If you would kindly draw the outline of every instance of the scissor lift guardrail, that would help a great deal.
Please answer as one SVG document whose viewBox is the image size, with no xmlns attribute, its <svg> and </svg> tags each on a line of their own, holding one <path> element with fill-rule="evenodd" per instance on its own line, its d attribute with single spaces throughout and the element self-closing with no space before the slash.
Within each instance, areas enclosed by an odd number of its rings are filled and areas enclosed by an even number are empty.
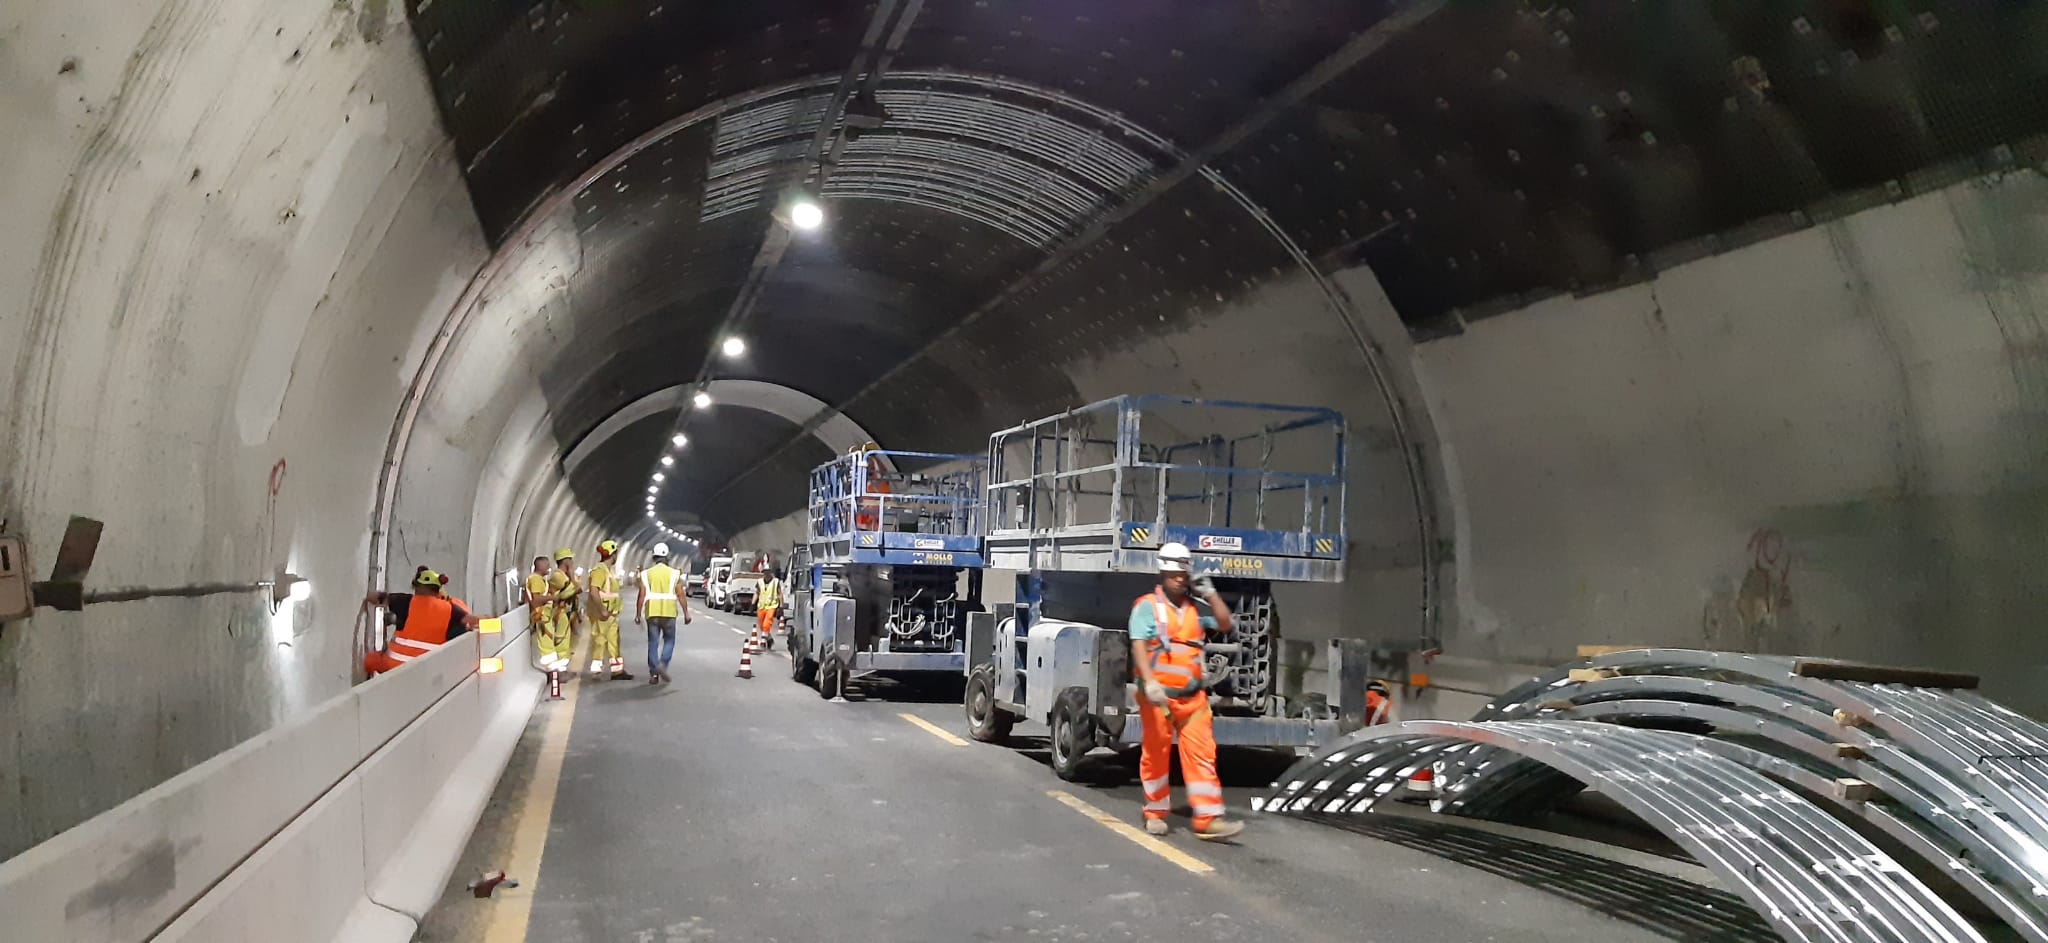
<svg viewBox="0 0 2048 943">
<path fill-rule="evenodd" d="M 1191 548 L 1197 575 L 1284 581 L 1332 582 L 1341 580 L 1345 552 L 1344 419 L 1330 409 L 1148 395 L 1116 397 L 993 434 L 989 454 L 987 562 L 994 568 L 1056 572 L 1153 572 L 1157 547 L 1170 541 Z M 1215 424 L 1234 431 L 1180 438 L 1164 415 L 1180 411 L 1233 420 Z M 1325 470 L 1309 471 L 1274 467 L 1276 445 L 1290 439 L 1284 457 L 1304 461 L 1323 450 L 1302 447 L 1322 432 L 1329 436 Z"/>
</svg>

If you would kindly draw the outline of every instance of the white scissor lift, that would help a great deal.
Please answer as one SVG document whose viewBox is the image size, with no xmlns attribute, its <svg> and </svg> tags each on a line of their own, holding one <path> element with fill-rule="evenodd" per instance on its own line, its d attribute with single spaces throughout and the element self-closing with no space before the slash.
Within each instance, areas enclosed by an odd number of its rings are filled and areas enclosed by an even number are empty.
<svg viewBox="0 0 2048 943">
<path fill-rule="evenodd" d="M 1126 621 L 1134 600 L 1156 586 L 1156 549 L 1172 541 L 1192 548 L 1194 574 L 1212 578 L 1234 614 L 1232 630 L 1207 639 L 1205 672 L 1219 745 L 1294 749 L 1322 743 L 1363 723 L 1367 665 L 1362 641 L 1331 641 L 1329 693 L 1321 699 L 1282 691 L 1282 649 L 1274 582 L 1340 582 L 1344 566 L 1344 420 L 1333 410 L 1152 395 L 1118 397 L 995 433 L 989 445 L 986 557 L 989 568 L 1016 571 L 1016 601 L 968 618 L 966 714 L 974 739 L 1001 743 L 1020 720 L 1048 727 L 1053 769 L 1064 780 L 1078 777 L 1084 757 L 1097 748 L 1133 745 L 1140 739 Z"/>
</svg>

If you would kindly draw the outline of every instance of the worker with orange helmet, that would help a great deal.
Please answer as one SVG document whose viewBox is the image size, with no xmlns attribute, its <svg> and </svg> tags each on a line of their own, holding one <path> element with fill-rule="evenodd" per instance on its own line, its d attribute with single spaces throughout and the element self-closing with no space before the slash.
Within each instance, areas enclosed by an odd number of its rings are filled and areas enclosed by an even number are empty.
<svg viewBox="0 0 2048 943">
<path fill-rule="evenodd" d="M 620 575 L 615 571 L 619 545 L 616 540 L 606 539 L 597 544 L 599 562 L 591 568 L 588 579 L 589 613 L 591 625 L 590 668 L 593 679 L 631 680 L 633 676 L 627 672 L 620 648 L 619 621 L 623 606 Z"/>
<path fill-rule="evenodd" d="M 1171 751 L 1177 735 L 1184 782 L 1192 812 L 1192 827 L 1198 839 L 1224 840 L 1243 831 L 1242 823 L 1223 818 L 1225 809 L 1217 768 L 1213 721 L 1204 673 L 1205 641 L 1210 630 L 1229 633 L 1233 614 L 1207 577 L 1193 578 L 1190 551 L 1181 543 L 1167 543 L 1157 552 L 1159 581 L 1154 591 L 1136 600 L 1128 621 L 1133 663 L 1141 688 L 1139 699 L 1142 729 L 1140 776 L 1145 797 L 1144 822 L 1147 833 L 1163 835 L 1169 831 Z M 1208 609 L 1206 616 L 1196 605 L 1198 601 Z"/>
</svg>

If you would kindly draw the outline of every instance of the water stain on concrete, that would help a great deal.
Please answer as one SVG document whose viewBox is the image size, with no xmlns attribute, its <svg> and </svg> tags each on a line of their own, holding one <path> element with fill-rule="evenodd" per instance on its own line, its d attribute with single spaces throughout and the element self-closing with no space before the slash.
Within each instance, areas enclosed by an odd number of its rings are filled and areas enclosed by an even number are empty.
<svg viewBox="0 0 2048 943">
<path fill-rule="evenodd" d="M 66 903 L 65 914 L 68 922 L 93 914 L 104 914 L 106 923 L 115 924 L 123 922 L 129 914 L 143 910 L 169 894 L 176 884 L 177 866 L 177 849 L 168 838 L 157 838 L 129 857 L 104 878 L 75 895 Z"/>
</svg>

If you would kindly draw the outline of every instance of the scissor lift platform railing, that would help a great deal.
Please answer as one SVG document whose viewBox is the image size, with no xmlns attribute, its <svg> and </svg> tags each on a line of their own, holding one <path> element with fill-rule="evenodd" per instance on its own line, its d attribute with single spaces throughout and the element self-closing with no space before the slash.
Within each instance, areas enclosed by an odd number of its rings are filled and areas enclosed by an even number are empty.
<svg viewBox="0 0 2048 943">
<path fill-rule="evenodd" d="M 813 470 L 810 481 L 808 542 L 813 563 L 826 565 L 875 564 L 977 568 L 984 566 L 981 456 L 886 450 L 850 452 Z M 904 472 L 893 470 L 908 462 L 936 465 L 932 472 Z"/>
<path fill-rule="evenodd" d="M 1197 575 L 1277 581 L 1335 582 L 1342 579 L 1344 555 L 1344 419 L 1328 409 L 1150 395 L 1113 398 L 995 433 L 990 440 L 986 554 L 990 567 L 1051 572 L 1155 572 L 1157 547 L 1172 541 L 1189 546 Z M 1176 432 L 1171 418 L 1188 413 L 1225 432 L 1191 436 Z M 1321 470 L 1305 471 L 1274 467 L 1275 449 L 1282 442 L 1283 458 L 1314 464 Z"/>
</svg>

